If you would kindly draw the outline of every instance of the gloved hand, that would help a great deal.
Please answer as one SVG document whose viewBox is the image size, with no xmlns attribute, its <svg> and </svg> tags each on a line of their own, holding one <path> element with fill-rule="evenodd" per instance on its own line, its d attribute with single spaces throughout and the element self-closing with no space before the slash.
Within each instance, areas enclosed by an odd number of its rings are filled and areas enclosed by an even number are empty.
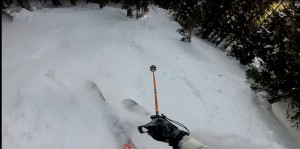
<svg viewBox="0 0 300 149">
<path fill-rule="evenodd" d="M 144 132 L 141 128 L 145 128 L 149 131 L 146 132 L 154 139 L 158 141 L 169 143 L 169 145 L 173 147 L 174 148 L 178 148 L 178 144 L 181 139 L 186 135 L 190 135 L 186 132 L 181 130 L 180 131 L 177 127 L 167 120 L 167 119 L 164 115 L 162 116 L 158 115 L 155 115 L 151 116 L 152 121 L 146 125 L 140 126 L 138 128 L 141 133 L 145 133 Z"/>
</svg>

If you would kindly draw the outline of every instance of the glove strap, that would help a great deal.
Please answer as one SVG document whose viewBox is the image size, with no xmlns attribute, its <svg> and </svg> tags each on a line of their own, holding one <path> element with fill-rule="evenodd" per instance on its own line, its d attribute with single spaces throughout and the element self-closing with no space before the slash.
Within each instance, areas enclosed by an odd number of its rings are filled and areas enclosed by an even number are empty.
<svg viewBox="0 0 300 149">
<path fill-rule="evenodd" d="M 144 131 L 143 128 L 146 128 L 145 125 L 140 125 L 142 126 L 138 126 L 138 130 L 142 135 L 142 133 L 146 133 L 148 131 Z"/>
</svg>

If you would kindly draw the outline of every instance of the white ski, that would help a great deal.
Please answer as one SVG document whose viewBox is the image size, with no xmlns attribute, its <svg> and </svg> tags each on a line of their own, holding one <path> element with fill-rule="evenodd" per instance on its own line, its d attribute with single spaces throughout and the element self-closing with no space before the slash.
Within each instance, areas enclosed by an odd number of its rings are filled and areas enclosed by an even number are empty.
<svg viewBox="0 0 300 149">
<path fill-rule="evenodd" d="M 132 112 L 140 114 L 144 116 L 150 116 L 151 114 L 150 112 L 138 103 L 135 101 L 131 99 L 124 99 L 122 102 L 123 107 L 128 110 Z"/>
<path fill-rule="evenodd" d="M 129 136 L 124 128 L 124 127 L 108 104 L 108 103 L 98 86 L 92 81 L 87 81 L 87 87 L 88 91 L 92 93 L 95 98 L 99 99 L 99 100 L 101 104 L 101 108 L 104 114 L 104 116 L 106 119 L 107 124 L 111 132 L 116 136 L 117 142 L 120 142 L 120 148 L 122 145 L 123 149 L 136 149 L 136 147 L 132 140 Z"/>
</svg>

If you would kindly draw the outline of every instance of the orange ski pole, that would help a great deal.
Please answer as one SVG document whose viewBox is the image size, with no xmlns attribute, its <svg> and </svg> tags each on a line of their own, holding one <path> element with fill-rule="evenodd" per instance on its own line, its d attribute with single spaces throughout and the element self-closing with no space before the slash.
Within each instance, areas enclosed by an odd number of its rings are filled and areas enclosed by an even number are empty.
<svg viewBox="0 0 300 149">
<path fill-rule="evenodd" d="M 153 77 L 154 89 L 155 105 L 156 116 L 157 115 L 159 115 L 158 105 L 157 92 L 156 88 L 155 73 L 154 73 L 156 70 L 156 66 L 155 65 L 151 65 L 150 67 L 150 71 L 153 73 Z"/>
</svg>

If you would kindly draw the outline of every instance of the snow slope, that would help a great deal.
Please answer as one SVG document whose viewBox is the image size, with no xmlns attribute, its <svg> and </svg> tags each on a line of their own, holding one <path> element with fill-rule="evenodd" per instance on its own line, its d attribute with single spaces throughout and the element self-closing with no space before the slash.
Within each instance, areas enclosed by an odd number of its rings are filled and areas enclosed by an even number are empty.
<svg viewBox="0 0 300 149">
<path fill-rule="evenodd" d="M 30 12 L 23 9 L 19 13 L 15 13 L 13 22 L 2 21 L 2 88 L 2 117 L 3 149 L 50 149 L 115 148 L 119 148 L 116 138 L 109 130 L 104 118 L 105 114 L 86 90 L 85 85 L 86 80 L 92 80 L 96 82 L 114 110 L 139 148 L 154 148 L 159 149 L 170 148 L 167 144 L 155 141 L 147 135 L 138 133 L 135 127 L 151 120 L 129 112 L 121 107 L 121 101 L 126 98 L 133 99 L 154 113 L 152 74 L 148 67 L 154 63 L 157 67 L 156 77 L 160 112 L 186 125 L 191 130 L 191 135 L 210 147 L 221 148 L 300 148 L 299 144 L 268 111 L 262 111 L 257 103 L 255 94 L 251 91 L 244 75 L 244 70 L 240 66 L 238 62 L 228 58 L 226 54 L 197 38 L 193 38 L 191 43 L 185 43 L 179 42 L 180 36 L 175 30 L 181 27 L 175 22 L 170 20 L 166 10 L 155 7 L 156 12 L 151 8 L 149 14 L 140 20 L 131 19 L 127 18 L 124 11 L 116 8 L 106 7 L 100 10 L 92 7 L 73 7 L 69 8 L 44 9 Z"/>
<path fill-rule="evenodd" d="M 288 109 L 289 109 L 289 113 L 290 113 L 294 112 L 292 111 L 288 108 L 288 103 L 282 102 L 278 102 L 273 104 L 272 105 L 272 110 L 274 114 L 277 118 L 288 130 L 291 134 L 299 140 L 300 140 L 300 131 L 296 129 L 298 128 L 296 127 L 291 127 L 295 124 L 289 122 L 286 118 L 286 114 Z"/>
</svg>

